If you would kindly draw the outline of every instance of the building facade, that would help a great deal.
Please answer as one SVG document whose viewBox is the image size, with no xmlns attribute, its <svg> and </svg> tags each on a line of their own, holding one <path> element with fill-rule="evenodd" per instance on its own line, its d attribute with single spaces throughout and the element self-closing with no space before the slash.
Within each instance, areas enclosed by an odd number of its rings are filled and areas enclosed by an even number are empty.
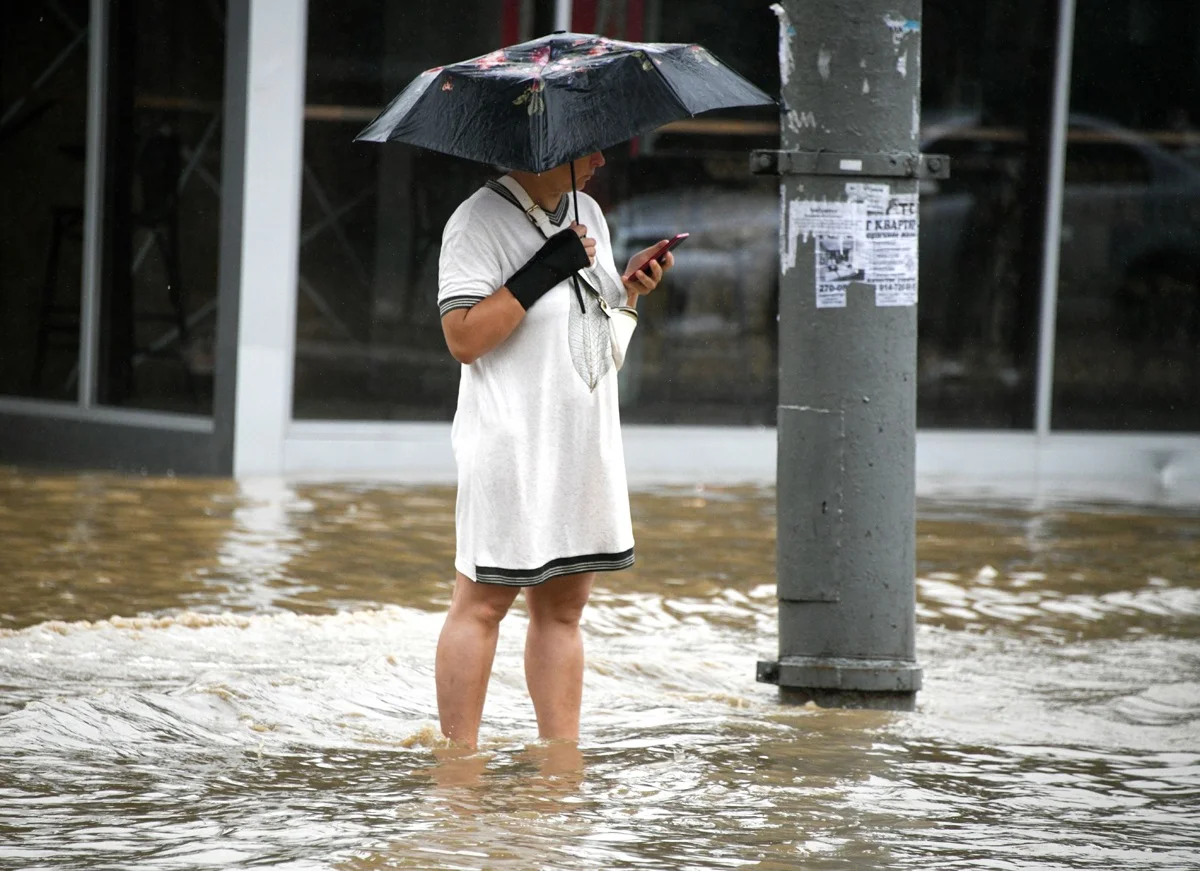
<svg viewBox="0 0 1200 871">
<path fill-rule="evenodd" d="M 492 170 L 404 146 L 355 145 L 352 137 L 422 68 L 477 55 L 563 25 L 620 38 L 700 42 L 764 89 L 778 94 L 777 23 L 764 0 L 459 0 L 442 6 L 381 0 L 33 0 L 10 11 L 0 41 L 0 292 L 0 461 L 206 474 L 386 475 L 414 481 L 452 478 L 449 434 L 459 368 L 444 349 L 434 300 L 440 231 L 447 216 Z M 1186 0 L 990 0 L 969 4 L 924 0 L 921 147 L 954 158 L 951 180 L 922 183 L 917 474 L 928 486 L 1032 484 L 1185 500 L 1200 494 L 1200 8 Z M 684 121 L 605 153 L 608 165 L 590 189 L 609 214 L 615 247 L 628 252 L 679 230 L 693 234 L 669 282 L 648 300 L 620 387 L 633 480 L 767 480 L 773 477 L 779 198 L 777 184 L 747 172 L 748 150 L 778 146 L 778 120 L 772 112 L 742 111 Z"/>
</svg>

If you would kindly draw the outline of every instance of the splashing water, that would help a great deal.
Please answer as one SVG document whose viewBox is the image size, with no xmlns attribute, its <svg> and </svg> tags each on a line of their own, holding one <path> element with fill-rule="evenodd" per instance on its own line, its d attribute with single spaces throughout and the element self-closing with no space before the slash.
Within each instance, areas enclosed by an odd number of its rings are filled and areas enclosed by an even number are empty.
<svg viewBox="0 0 1200 871">
<path fill-rule="evenodd" d="M 521 669 L 525 615 L 519 603 L 503 624 L 479 753 L 459 755 L 439 737 L 433 688 L 433 650 L 450 593 L 454 493 L 448 489 L 39 476 L 5 472 L 0 484 L 0 860 L 2 868 L 571 869 L 689 868 L 1195 868 L 1200 855 L 1200 519 L 1180 514 L 1101 507 L 1028 511 L 1017 506 L 923 503 L 918 528 L 918 655 L 927 677 L 914 714 L 781 707 L 772 688 L 754 683 L 754 661 L 775 654 L 774 494 L 757 488 L 665 490 L 634 495 L 638 567 L 600 578 L 584 622 L 588 659 L 580 746 L 539 743 Z"/>
</svg>

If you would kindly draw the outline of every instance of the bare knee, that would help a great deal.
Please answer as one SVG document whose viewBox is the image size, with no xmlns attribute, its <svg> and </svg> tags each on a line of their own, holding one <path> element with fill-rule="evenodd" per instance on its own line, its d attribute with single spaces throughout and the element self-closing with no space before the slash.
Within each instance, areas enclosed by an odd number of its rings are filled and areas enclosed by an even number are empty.
<svg viewBox="0 0 1200 871">
<path fill-rule="evenodd" d="M 461 575 L 458 578 L 450 610 L 451 617 L 472 622 L 488 628 L 496 628 L 508 611 L 518 592 L 515 588 L 507 588 L 503 586 L 477 583 Z"/>
<path fill-rule="evenodd" d="M 589 598 L 594 573 L 587 574 L 567 576 L 553 579 L 540 586 L 527 589 L 526 594 L 527 607 L 531 621 L 541 625 L 554 625 L 568 627 L 578 626 Z"/>
<path fill-rule="evenodd" d="M 509 609 L 509 604 L 490 601 L 477 601 L 452 608 L 456 617 L 493 628 L 499 625 Z"/>
</svg>

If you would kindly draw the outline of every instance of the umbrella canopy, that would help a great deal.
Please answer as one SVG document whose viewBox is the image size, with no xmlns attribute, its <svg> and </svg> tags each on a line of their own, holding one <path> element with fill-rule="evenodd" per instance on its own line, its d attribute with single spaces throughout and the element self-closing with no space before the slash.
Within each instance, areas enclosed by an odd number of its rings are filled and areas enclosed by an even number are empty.
<svg viewBox="0 0 1200 871">
<path fill-rule="evenodd" d="M 412 82 L 356 137 L 356 141 L 398 141 L 477 161 L 530 172 L 541 172 L 674 121 L 715 109 L 776 103 L 771 97 L 719 61 L 701 45 L 621 42 L 589 34 L 556 33 L 464 62 L 425 71 Z"/>
</svg>

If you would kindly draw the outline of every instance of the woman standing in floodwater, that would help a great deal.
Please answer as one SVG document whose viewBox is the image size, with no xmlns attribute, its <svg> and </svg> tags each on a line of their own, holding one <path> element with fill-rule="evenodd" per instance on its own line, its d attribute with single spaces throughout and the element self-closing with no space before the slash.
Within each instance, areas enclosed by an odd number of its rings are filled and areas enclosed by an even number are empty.
<svg viewBox="0 0 1200 871">
<path fill-rule="evenodd" d="M 578 192 L 579 223 L 567 224 L 573 167 L 565 164 L 539 174 L 514 171 L 464 200 L 446 224 L 439 267 L 439 305 L 446 342 L 454 358 L 463 364 L 452 439 L 458 472 L 456 515 L 456 579 L 451 605 L 438 642 L 436 662 L 437 699 L 442 732 L 458 745 L 475 748 L 501 621 L 523 587 L 530 619 L 525 646 L 525 674 L 542 739 L 578 739 L 584 658 L 579 622 L 597 572 L 625 569 L 634 563 L 634 547 L 619 421 L 616 369 L 608 317 L 636 317 L 636 299 L 654 290 L 673 256 L 638 271 L 651 249 L 633 255 L 624 275 L 615 268 L 606 222 L 596 201 Z M 573 161 L 580 189 L 605 162 L 601 152 Z"/>
</svg>

